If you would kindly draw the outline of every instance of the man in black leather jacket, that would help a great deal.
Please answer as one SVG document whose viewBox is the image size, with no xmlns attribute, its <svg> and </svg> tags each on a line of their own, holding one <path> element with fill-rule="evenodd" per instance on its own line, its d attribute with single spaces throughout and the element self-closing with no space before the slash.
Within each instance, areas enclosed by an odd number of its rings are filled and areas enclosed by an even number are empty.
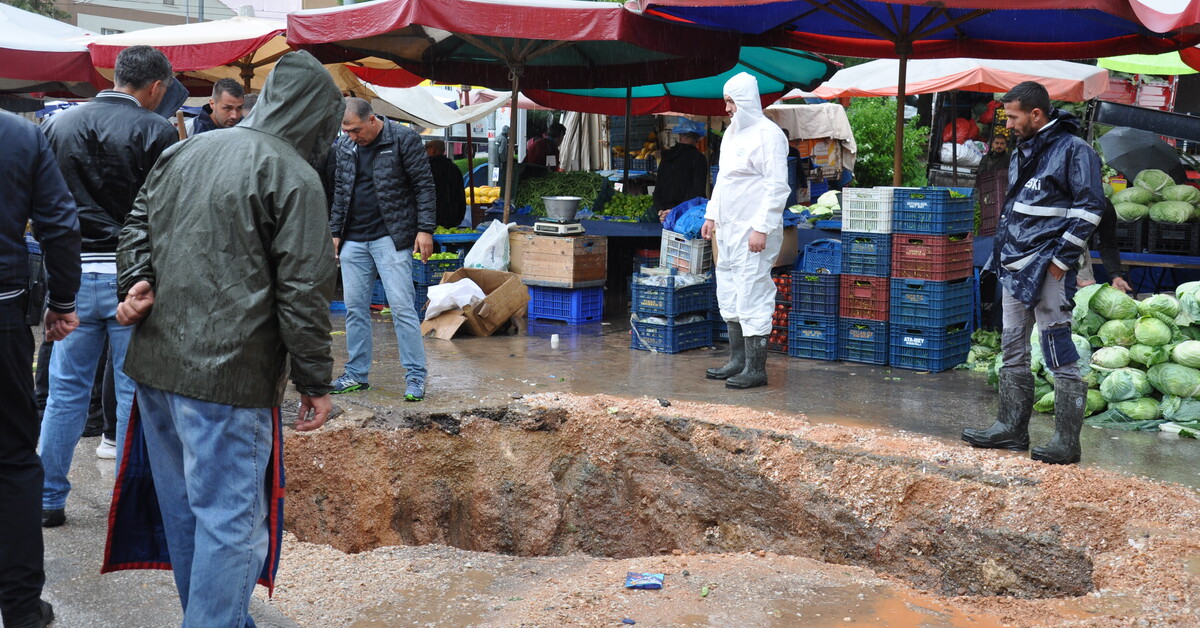
<svg viewBox="0 0 1200 628">
<path fill-rule="evenodd" d="M 44 527 L 53 527 L 65 523 L 65 503 L 71 486 L 66 477 L 87 416 L 91 387 L 105 337 L 109 340 L 117 399 L 116 449 L 119 461 L 135 385 L 123 369 L 131 328 L 116 323 L 117 289 L 116 251 L 122 226 L 147 175 L 161 153 L 179 139 L 176 130 L 161 116 L 154 113 L 173 81 L 172 67 L 162 52 L 147 46 L 133 46 L 122 51 L 115 60 L 114 89 L 101 92 L 92 102 L 57 114 L 45 126 L 45 132 L 78 209 L 82 243 L 82 278 L 78 298 L 79 330 L 55 345 L 50 364 L 50 392 L 41 429 L 41 453 L 45 476 L 42 502 Z"/>
</svg>

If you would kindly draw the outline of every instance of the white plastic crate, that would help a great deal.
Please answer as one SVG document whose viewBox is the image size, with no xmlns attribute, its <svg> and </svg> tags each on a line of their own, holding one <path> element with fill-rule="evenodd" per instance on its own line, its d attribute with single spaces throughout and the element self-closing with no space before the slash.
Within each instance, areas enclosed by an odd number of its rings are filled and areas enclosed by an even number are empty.
<svg viewBox="0 0 1200 628">
<path fill-rule="evenodd" d="M 888 234 L 892 233 L 892 219 L 895 187 L 876 187 L 874 188 L 843 188 L 842 193 L 842 229 L 846 231 Z"/>
<path fill-rule="evenodd" d="M 677 269 L 681 272 L 698 273 L 706 272 L 712 269 L 713 265 L 711 242 L 703 239 L 689 240 L 677 233 L 663 229 L 661 238 L 660 253 L 660 268 L 668 269 L 673 268 Z"/>
</svg>

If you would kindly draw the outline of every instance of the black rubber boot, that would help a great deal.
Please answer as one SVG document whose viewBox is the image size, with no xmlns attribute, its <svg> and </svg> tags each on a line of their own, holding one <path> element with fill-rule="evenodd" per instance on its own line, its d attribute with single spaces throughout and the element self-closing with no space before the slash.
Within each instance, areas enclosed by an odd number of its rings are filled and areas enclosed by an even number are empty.
<svg viewBox="0 0 1200 628">
<path fill-rule="evenodd" d="M 746 357 L 744 370 L 740 373 L 729 377 L 726 381 L 726 388 L 744 389 L 767 385 L 767 374 L 765 368 L 767 356 L 767 336 L 746 336 L 744 340 Z"/>
<path fill-rule="evenodd" d="M 740 322 L 727 322 L 729 345 L 731 354 L 728 362 L 720 367 L 706 369 L 706 379 L 724 380 L 743 371 L 745 367 L 746 352 L 744 339 Z"/>
<path fill-rule="evenodd" d="M 1031 459 L 1050 464 L 1073 464 L 1079 462 L 1081 457 L 1080 435 L 1083 423 L 1086 406 L 1087 384 L 1079 380 L 1065 380 L 1060 378 L 1055 381 L 1055 431 L 1050 441 L 1046 446 L 1032 448 Z"/>
<path fill-rule="evenodd" d="M 1034 375 L 1026 369 L 1020 372 L 1001 370 L 999 378 L 999 388 L 1000 402 L 997 419 L 990 428 L 982 429 L 967 428 L 962 431 L 962 439 L 973 446 L 983 448 L 998 448 L 1019 451 L 1029 450 L 1029 441 L 1028 428 L 1034 400 Z"/>
</svg>

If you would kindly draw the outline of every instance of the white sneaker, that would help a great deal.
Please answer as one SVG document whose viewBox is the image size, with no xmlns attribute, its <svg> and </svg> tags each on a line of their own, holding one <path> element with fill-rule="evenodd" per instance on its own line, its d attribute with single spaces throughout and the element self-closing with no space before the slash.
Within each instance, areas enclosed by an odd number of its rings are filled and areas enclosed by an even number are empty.
<svg viewBox="0 0 1200 628">
<path fill-rule="evenodd" d="M 97 447 L 96 452 L 97 457 L 101 459 L 111 460 L 115 460 L 117 454 L 115 441 L 103 436 L 100 445 Z"/>
</svg>

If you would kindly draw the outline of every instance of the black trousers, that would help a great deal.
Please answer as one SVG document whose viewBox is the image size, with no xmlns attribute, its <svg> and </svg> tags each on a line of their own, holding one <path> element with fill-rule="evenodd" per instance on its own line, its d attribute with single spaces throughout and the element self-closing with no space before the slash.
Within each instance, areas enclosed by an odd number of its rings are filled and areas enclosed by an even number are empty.
<svg viewBox="0 0 1200 628">
<path fill-rule="evenodd" d="M 43 472 L 36 448 L 40 427 L 35 404 L 32 369 L 34 342 L 30 328 L 23 325 L 23 307 L 0 305 L 0 412 L 0 613 L 7 625 L 36 611 L 44 582 L 42 530 L 40 517 Z"/>
</svg>

